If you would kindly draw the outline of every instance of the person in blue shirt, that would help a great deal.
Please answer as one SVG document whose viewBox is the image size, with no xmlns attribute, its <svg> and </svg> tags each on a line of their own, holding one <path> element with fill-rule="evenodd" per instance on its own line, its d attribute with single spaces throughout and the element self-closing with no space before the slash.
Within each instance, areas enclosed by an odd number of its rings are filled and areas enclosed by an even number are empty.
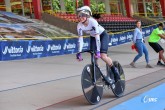
<svg viewBox="0 0 165 110">
<path fill-rule="evenodd" d="M 137 49 L 137 51 L 138 53 L 130 64 L 133 68 L 136 68 L 135 63 L 141 56 L 142 58 L 143 52 L 145 54 L 145 58 L 146 62 L 147 63 L 146 68 L 152 68 L 152 67 L 149 63 L 149 58 L 148 51 L 145 45 L 142 33 L 141 25 L 141 21 L 137 21 L 136 24 L 137 27 L 136 27 L 134 31 L 133 42 Z"/>
</svg>

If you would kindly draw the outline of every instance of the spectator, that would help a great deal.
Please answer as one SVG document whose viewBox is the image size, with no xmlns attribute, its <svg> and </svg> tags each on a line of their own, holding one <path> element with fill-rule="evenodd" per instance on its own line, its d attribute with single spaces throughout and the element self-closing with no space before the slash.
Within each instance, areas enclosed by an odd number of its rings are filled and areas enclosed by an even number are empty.
<svg viewBox="0 0 165 110">
<path fill-rule="evenodd" d="M 150 46 L 154 49 L 156 53 L 159 53 L 157 65 L 164 66 L 165 66 L 165 57 L 163 56 L 164 50 L 158 43 L 158 42 L 162 39 L 160 38 L 165 39 L 165 35 L 163 30 L 164 26 L 164 24 L 162 23 L 160 23 L 157 28 L 153 30 L 150 36 L 148 41 Z M 164 62 L 163 64 L 161 61 L 161 60 Z"/>
<path fill-rule="evenodd" d="M 143 52 L 145 54 L 145 58 L 146 62 L 147 63 L 146 68 L 152 68 L 152 67 L 149 63 L 149 58 L 148 51 L 144 43 L 144 41 L 142 33 L 141 25 L 141 21 L 137 21 L 136 24 L 137 27 L 136 27 L 134 31 L 133 42 L 137 49 L 138 54 L 136 55 L 134 59 L 130 64 L 132 67 L 136 68 L 135 63 L 141 56 L 142 58 Z"/>
</svg>

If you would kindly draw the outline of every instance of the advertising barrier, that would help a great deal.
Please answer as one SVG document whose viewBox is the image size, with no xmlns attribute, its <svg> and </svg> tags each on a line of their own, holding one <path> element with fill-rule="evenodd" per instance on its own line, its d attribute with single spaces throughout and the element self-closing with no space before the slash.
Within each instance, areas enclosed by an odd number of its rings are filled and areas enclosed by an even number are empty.
<svg viewBox="0 0 165 110">
<path fill-rule="evenodd" d="M 74 39 L 70 39 L 56 40 L 31 40 L 21 41 L 23 40 L 17 41 L 1 41 L 0 44 L 0 49 L 1 53 L 0 56 L 0 60 L 17 60 L 21 59 L 36 58 L 51 56 L 61 55 L 68 54 L 72 54 L 77 52 L 77 40 L 75 37 Z M 84 41 L 84 45 L 83 49 L 85 50 L 89 49 L 89 38 L 85 38 Z"/>
<path fill-rule="evenodd" d="M 8 41 L 0 41 L 0 50 L 1 52 L 0 56 L 0 60 L 4 61 L 7 60 L 15 60 L 33 58 L 37 58 L 50 56 L 54 56 L 68 54 L 72 54 L 77 52 L 77 38 L 68 38 L 70 39 L 65 39 L 47 40 L 26 40 Z M 110 34 L 109 37 L 109 47 L 114 46 L 115 46 L 130 42 L 132 41 L 133 33 L 133 31 L 127 31 L 129 32 L 125 32 L 116 34 Z M 156 28 L 156 25 L 152 26 L 143 28 L 143 33 L 144 37 L 145 37 L 149 36 L 153 29 Z M 89 37 L 85 37 L 84 40 L 84 44 L 83 49 L 85 50 L 89 49 L 90 46 L 89 42 L 90 38 Z"/>
</svg>

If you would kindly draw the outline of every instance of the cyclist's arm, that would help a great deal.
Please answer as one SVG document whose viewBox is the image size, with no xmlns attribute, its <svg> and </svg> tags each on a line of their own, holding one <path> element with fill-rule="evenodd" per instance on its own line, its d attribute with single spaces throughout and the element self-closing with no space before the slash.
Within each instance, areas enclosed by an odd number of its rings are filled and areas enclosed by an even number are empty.
<svg viewBox="0 0 165 110">
<path fill-rule="evenodd" d="M 79 23 L 77 26 L 78 37 L 79 35 L 78 42 L 78 52 L 81 52 L 83 47 L 83 32 Z"/>
<path fill-rule="evenodd" d="M 81 36 L 79 36 L 78 43 L 78 52 L 81 52 L 83 47 L 83 37 Z"/>
<path fill-rule="evenodd" d="M 95 37 L 97 49 L 97 52 L 100 52 L 100 35 L 98 34 L 96 34 Z"/>
<path fill-rule="evenodd" d="M 95 31 L 94 34 L 95 32 L 95 36 L 94 36 L 96 41 L 97 51 L 98 52 L 100 52 L 100 47 L 101 45 L 100 40 L 99 29 L 99 25 L 97 21 L 93 20 L 92 22 L 94 31 Z"/>
</svg>

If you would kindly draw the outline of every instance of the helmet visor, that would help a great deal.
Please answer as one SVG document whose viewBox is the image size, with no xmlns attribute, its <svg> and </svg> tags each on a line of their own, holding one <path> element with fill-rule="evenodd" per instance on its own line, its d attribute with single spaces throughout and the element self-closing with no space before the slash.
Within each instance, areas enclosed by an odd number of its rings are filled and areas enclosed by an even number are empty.
<svg viewBox="0 0 165 110">
<path fill-rule="evenodd" d="M 84 13 L 79 12 L 77 16 L 78 18 L 83 17 L 87 17 L 88 15 Z"/>
</svg>

